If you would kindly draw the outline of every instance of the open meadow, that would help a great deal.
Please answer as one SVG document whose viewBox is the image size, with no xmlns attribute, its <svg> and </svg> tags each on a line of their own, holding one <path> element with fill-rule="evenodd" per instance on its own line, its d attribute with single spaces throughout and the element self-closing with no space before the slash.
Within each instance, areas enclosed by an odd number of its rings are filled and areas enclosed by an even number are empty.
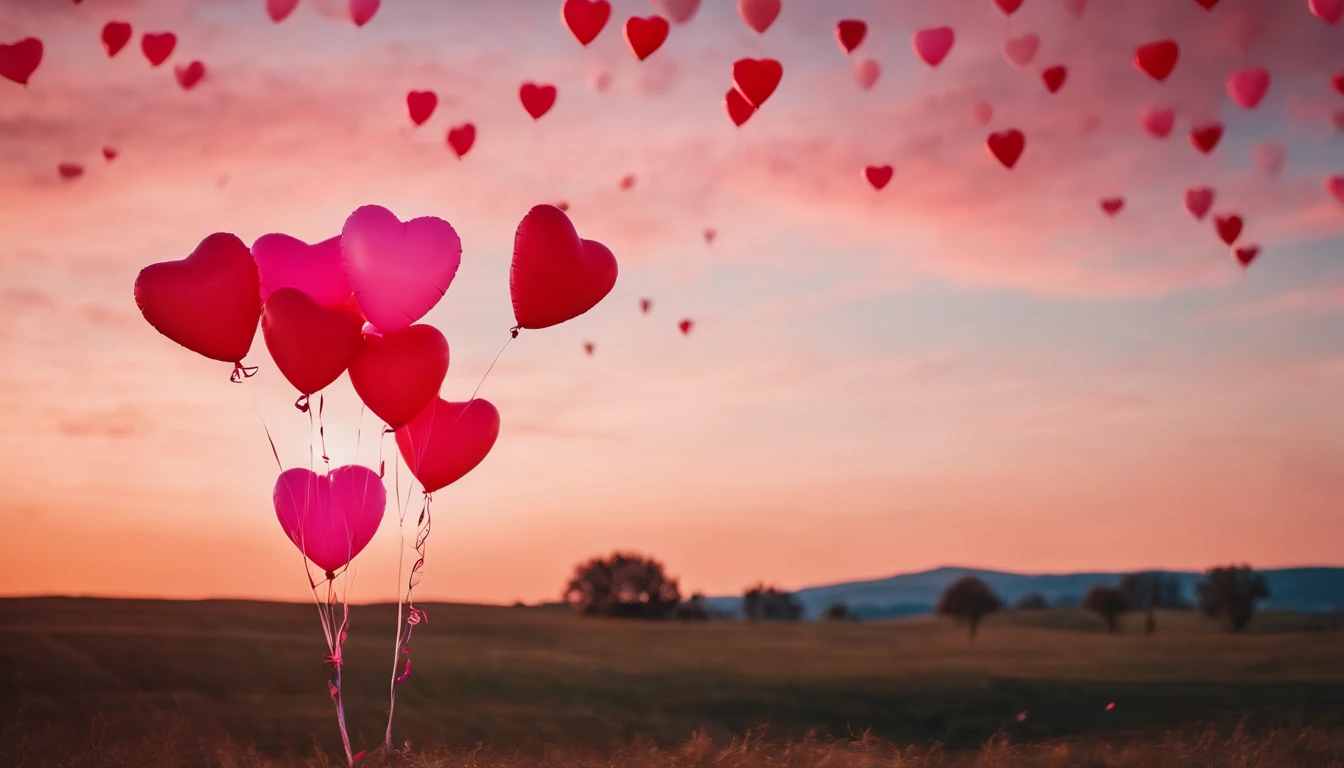
<svg viewBox="0 0 1344 768">
<path fill-rule="evenodd" d="M 932 766 L 927 750 L 939 744 L 957 761 L 994 739 L 979 755 L 1009 754 L 1009 744 L 1049 742 L 1042 761 L 1062 749 L 1075 757 L 1104 740 L 1115 753 L 1170 736 L 1193 749 L 1223 749 L 1238 725 L 1247 735 L 1233 746 L 1310 744 L 1319 762 L 1244 763 L 1248 765 L 1326 765 L 1340 757 L 1339 728 L 1344 725 L 1344 634 L 1308 617 L 1263 614 L 1244 635 L 1231 635 L 1193 614 L 1161 614 L 1156 635 L 1143 636 L 1137 616 L 1120 636 L 1107 635 L 1090 615 L 1068 612 L 1011 613 L 987 620 L 974 644 L 952 624 L 927 618 L 875 623 L 653 622 L 588 619 L 562 609 L 431 604 L 413 643 L 414 672 L 398 696 L 397 740 L 444 750 L 471 750 L 537 757 L 560 750 L 600 761 L 613 754 L 662 755 L 651 764 L 670 765 L 715 753 L 717 764 L 734 764 L 715 748 L 765 728 L 770 746 L 749 747 L 737 757 L 784 765 L 783 742 L 816 738 L 798 748 L 829 761 L 891 754 L 887 743 L 913 747 Z M 324 649 L 314 606 L 263 602 L 37 598 L 0 601 L 0 707 L 6 714 L 6 764 L 51 765 L 61 750 L 92 744 L 105 758 L 124 746 L 148 743 L 172 751 L 167 765 L 225 752 L 239 760 L 336 754 L 338 746 L 322 658 Z M 378 747 L 385 719 L 394 606 L 353 607 L 344 688 L 355 749 Z M 39 752 L 52 762 L 16 762 L 45 742 Z M 834 743 L 867 733 L 866 747 Z M 1315 730 L 1305 741 L 1290 736 L 1306 726 Z"/>
</svg>

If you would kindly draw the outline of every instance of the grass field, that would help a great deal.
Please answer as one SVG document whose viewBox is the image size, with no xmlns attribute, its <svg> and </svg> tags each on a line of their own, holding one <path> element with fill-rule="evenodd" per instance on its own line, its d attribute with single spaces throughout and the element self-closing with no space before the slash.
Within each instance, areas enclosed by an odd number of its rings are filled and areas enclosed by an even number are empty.
<svg viewBox="0 0 1344 768">
<path fill-rule="evenodd" d="M 1295 617 L 1260 616 L 1247 635 L 1231 636 L 1193 615 L 1162 615 L 1157 635 L 1105 635 L 1089 616 L 1072 613 L 1009 614 L 987 622 L 973 645 L 958 628 L 927 618 L 869 624 L 642 623 L 581 619 L 563 610 L 430 604 L 429 623 L 416 630 L 414 674 L 399 693 L 397 738 L 459 750 L 482 744 L 494 752 L 538 754 L 557 749 L 600 756 L 641 743 L 665 757 L 696 749 L 693 733 L 721 745 L 765 725 L 774 740 L 820 738 L 812 750 L 840 749 L 826 740 L 867 732 L 879 740 L 925 748 L 937 742 L 952 750 L 982 746 L 996 734 L 1014 743 L 1099 744 L 1122 751 L 1174 731 L 1196 748 L 1203 728 L 1214 727 L 1221 745 L 1237 723 L 1252 737 L 1314 725 L 1323 766 L 1339 756 L 1336 735 L 1344 724 L 1344 633 Z M 169 732 L 175 745 L 231 743 L 239 754 L 294 755 L 338 750 L 316 610 L 310 605 L 218 601 L 192 602 L 44 599 L 0 600 L 0 711 L 11 714 L 7 740 L 98 740 L 104 751 L 116 744 L 162 743 Z M 391 656 L 392 606 L 353 608 L 344 686 L 355 749 L 380 745 Z"/>
</svg>

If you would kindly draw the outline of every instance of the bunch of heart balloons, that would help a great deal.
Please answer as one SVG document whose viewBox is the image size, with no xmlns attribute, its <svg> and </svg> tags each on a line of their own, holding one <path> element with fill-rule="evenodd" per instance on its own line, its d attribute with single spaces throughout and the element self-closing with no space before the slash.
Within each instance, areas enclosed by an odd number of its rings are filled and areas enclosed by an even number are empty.
<svg viewBox="0 0 1344 768">
<path fill-rule="evenodd" d="M 449 343 L 437 328 L 420 322 L 448 291 L 462 262 L 463 245 L 454 227 L 442 218 L 424 217 L 403 221 L 386 208 L 369 204 L 348 216 L 339 236 L 312 245 L 284 234 L 266 234 L 248 248 L 236 235 L 210 234 L 187 258 L 145 266 L 134 283 L 134 298 L 145 319 L 164 336 L 207 358 L 233 364 L 232 381 L 245 383 L 258 369 L 244 364 L 258 328 L 276 368 L 298 393 L 297 407 L 311 416 L 309 401 L 347 372 L 360 401 L 392 431 L 402 459 L 423 488 L 425 498 L 416 545 L 418 556 L 405 597 L 411 609 L 404 627 L 399 617 L 393 688 L 410 673 L 409 636 L 424 614 L 410 600 L 423 563 L 431 495 L 465 476 L 484 460 L 498 439 L 501 423 L 498 409 L 483 398 L 451 403 L 438 395 L 449 368 Z M 350 464 L 320 474 L 308 467 L 282 468 L 272 493 L 276 516 L 287 537 L 326 578 L 309 583 L 328 587 L 327 607 L 319 603 L 334 672 L 330 685 L 350 760 L 341 699 L 339 670 L 348 614 L 335 612 L 334 580 L 373 538 L 388 504 L 381 471 Z M 614 287 L 618 270 L 614 254 L 599 242 L 581 239 L 566 214 L 552 205 L 537 205 L 524 216 L 515 233 L 510 285 L 515 321 L 510 340 L 522 329 L 541 329 L 565 322 L 595 307 Z M 405 672 L 396 674 L 404 656 Z"/>
</svg>

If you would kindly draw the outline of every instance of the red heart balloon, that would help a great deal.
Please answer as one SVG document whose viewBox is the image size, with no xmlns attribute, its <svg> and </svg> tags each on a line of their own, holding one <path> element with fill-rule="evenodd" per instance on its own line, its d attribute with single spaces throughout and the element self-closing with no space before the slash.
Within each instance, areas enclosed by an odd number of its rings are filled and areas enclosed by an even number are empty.
<svg viewBox="0 0 1344 768">
<path fill-rule="evenodd" d="M 554 104 L 557 96 L 557 88 L 553 85 L 537 85 L 527 81 L 520 88 L 520 99 L 526 111 L 536 120 L 548 112 Z"/>
<path fill-rule="evenodd" d="M 407 105 L 410 118 L 415 125 L 419 126 L 428 120 L 436 108 L 438 100 L 436 94 L 432 91 L 410 91 L 407 96 Z"/>
<path fill-rule="evenodd" d="M 412 474 L 421 482 L 426 493 L 432 493 L 460 479 L 483 461 L 495 443 L 500 429 L 499 411 L 488 401 L 479 398 L 468 402 L 452 402 L 436 398 L 409 422 L 396 430 L 397 445 Z"/>
<path fill-rule="evenodd" d="M 1024 150 L 1025 146 L 1025 136 L 1021 131 L 1014 129 L 992 133 L 987 140 L 987 147 L 991 154 L 996 158 L 1007 168 L 1013 168 Z"/>
<path fill-rule="evenodd" d="M 869 165 L 864 170 L 864 175 L 867 180 L 875 190 L 881 190 L 889 183 L 893 176 L 894 171 L 891 165 L 875 166 Z"/>
<path fill-rule="evenodd" d="M 590 342 L 585 342 L 583 345 L 586 355 L 590 357 L 592 356 L 595 350 L 595 345 Z"/>
<path fill-rule="evenodd" d="M 118 152 L 115 148 L 108 146 L 102 147 L 102 153 L 105 159 L 110 162 L 118 156 Z"/>
<path fill-rule="evenodd" d="M 838 22 L 836 26 L 836 34 L 838 42 L 846 53 L 852 53 L 862 42 L 866 38 L 867 26 L 863 20 L 846 19 Z"/>
<path fill-rule="evenodd" d="M 147 33 L 142 38 L 142 51 L 153 67 L 157 67 L 167 60 L 174 50 L 177 40 L 174 33 L 169 32 L 165 33 Z"/>
<path fill-rule="evenodd" d="M 648 298 L 644 298 L 640 300 L 640 305 L 642 313 L 647 314 L 650 310 L 652 306 L 652 300 Z"/>
<path fill-rule="evenodd" d="M 132 36 L 132 28 L 129 23 L 117 21 L 110 21 L 104 27 L 101 34 L 101 39 L 109 57 L 115 56 L 128 43 Z"/>
<path fill-rule="evenodd" d="M 1344 95 L 1344 70 L 1332 77 L 1332 85 L 1335 90 L 1342 95 Z"/>
<path fill-rule="evenodd" d="M 638 60 L 643 61 L 660 47 L 665 42 L 670 30 L 669 22 L 657 14 L 646 17 L 632 17 L 628 19 L 624 28 L 624 36 L 628 45 Z"/>
<path fill-rule="evenodd" d="M 1025 0 L 994 0 L 995 3 L 1005 15 L 1010 15 L 1017 11 L 1022 5 Z"/>
<path fill-rule="evenodd" d="M 447 142 L 460 160 L 473 146 L 476 135 L 476 129 L 473 123 L 465 123 L 450 129 L 447 135 Z"/>
<path fill-rule="evenodd" d="M 449 368 L 449 345 L 440 331 L 430 325 L 413 325 L 401 330 L 384 333 L 374 331 L 364 333 L 363 344 L 349 366 L 350 380 L 360 398 L 372 412 L 390 426 L 399 427 L 410 421 L 436 397 Z"/>
<path fill-rule="evenodd" d="M 1125 204 L 1124 198 L 1118 197 L 1111 197 L 1100 200 L 1100 208 L 1107 214 L 1111 216 L 1118 214 Z"/>
<path fill-rule="evenodd" d="M 153 264 L 141 270 L 134 284 L 134 295 L 138 308 L 151 326 L 173 341 L 208 358 L 226 362 L 239 362 L 248 354 L 262 312 L 258 272 L 250 251 L 235 235 L 217 232 L 205 238 L 191 254 L 183 260 Z"/>
<path fill-rule="evenodd" d="M 1218 234 L 1225 244 L 1231 246 L 1238 240 L 1243 228 L 1243 221 L 1239 216 L 1235 215 L 1229 216 L 1219 216 L 1215 217 L 1215 225 Z"/>
<path fill-rule="evenodd" d="M 1224 128 L 1222 124 L 1217 122 L 1211 122 L 1196 126 L 1190 133 L 1190 138 L 1193 145 L 1203 153 L 1208 154 L 1215 148 L 1223 134 Z"/>
<path fill-rule="evenodd" d="M 689 335 L 689 334 L 693 327 L 693 321 L 689 319 L 684 319 L 678 323 L 678 327 L 683 335 Z"/>
<path fill-rule="evenodd" d="M 180 86 L 185 90 L 190 90 L 196 86 L 205 75 L 205 68 L 202 62 L 198 61 L 193 61 L 185 66 L 179 65 L 174 68 L 174 74 Z"/>
<path fill-rule="evenodd" d="M 610 3 L 606 0 L 565 0 L 562 9 L 562 19 L 581 45 L 586 46 L 595 39 L 608 21 L 611 11 Z"/>
<path fill-rule="evenodd" d="M 611 291 L 617 278 L 618 266 L 613 253 L 599 242 L 580 239 L 573 225 L 565 214 L 552 205 L 538 205 L 531 209 L 517 227 L 509 284 L 516 321 L 519 327 L 537 329 L 559 324 L 587 312 Z"/>
<path fill-rule="evenodd" d="M 84 166 L 76 163 L 64 162 L 58 164 L 57 168 L 59 176 L 65 180 L 73 180 L 79 178 L 84 174 Z"/>
<path fill-rule="evenodd" d="M 1048 91 L 1053 94 L 1058 92 L 1066 80 L 1067 74 L 1067 69 L 1063 66 L 1053 66 L 1042 71 L 1042 79 Z"/>
<path fill-rule="evenodd" d="M 1157 81 L 1163 81 L 1170 75 L 1178 59 L 1179 49 L 1176 43 L 1170 40 L 1162 40 L 1140 46 L 1136 51 L 1134 59 L 1136 66 L 1141 70 Z"/>
<path fill-rule="evenodd" d="M 1252 262 L 1259 254 L 1261 248 L 1257 245 L 1252 245 L 1235 249 L 1234 253 L 1237 260 L 1244 269 L 1249 267 Z"/>
<path fill-rule="evenodd" d="M 728 115 L 735 125 L 739 127 L 747 121 L 754 113 L 755 109 L 737 89 L 733 88 L 728 90 L 724 100 L 724 106 Z"/>
<path fill-rule="evenodd" d="M 1195 2 L 1210 12 L 1221 0 L 1195 0 Z"/>
<path fill-rule="evenodd" d="M 774 59 L 754 59 L 744 58 L 735 62 L 732 69 L 733 85 L 749 104 L 758 110 L 764 102 L 776 89 L 782 78 L 782 64 Z"/>
<path fill-rule="evenodd" d="M 278 369 L 301 394 L 310 395 L 325 388 L 345 372 L 361 349 L 363 318 L 353 298 L 334 308 L 324 307 L 309 296 L 296 288 L 283 287 L 270 294 L 266 302 L 261 323 L 264 341 Z"/>
<path fill-rule="evenodd" d="M 1203 220 L 1211 208 L 1215 198 L 1215 192 L 1212 188 L 1205 186 L 1195 186 L 1186 190 L 1184 197 L 1184 203 L 1187 210 L 1196 220 Z"/>
<path fill-rule="evenodd" d="M 10 44 L 0 43 L 0 76 L 22 85 L 27 85 L 30 77 L 40 65 L 43 55 L 43 43 L 37 38 L 29 37 Z"/>
</svg>

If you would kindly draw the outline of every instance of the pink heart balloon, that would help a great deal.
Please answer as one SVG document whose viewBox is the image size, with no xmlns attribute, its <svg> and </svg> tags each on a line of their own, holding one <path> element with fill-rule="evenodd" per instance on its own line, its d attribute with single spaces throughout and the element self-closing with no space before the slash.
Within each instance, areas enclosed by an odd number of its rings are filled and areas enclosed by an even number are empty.
<svg viewBox="0 0 1344 768">
<path fill-rule="evenodd" d="M 880 74 L 880 65 L 874 59 L 864 59 L 855 63 L 853 73 L 856 81 L 863 89 L 868 90 L 874 86 L 879 78 Z"/>
<path fill-rule="evenodd" d="M 738 8 L 741 18 L 755 31 L 763 34 L 775 21 L 781 10 L 781 0 L 738 0 Z"/>
<path fill-rule="evenodd" d="M 1344 14 L 1344 0 L 1308 0 L 1308 7 L 1311 13 L 1329 24 L 1336 24 Z"/>
<path fill-rule="evenodd" d="M 1269 176 L 1277 176 L 1282 169 L 1286 158 L 1286 151 L 1283 145 L 1276 142 L 1267 142 L 1252 147 L 1252 155 L 1257 165 Z"/>
<path fill-rule="evenodd" d="M 1039 36 L 1033 33 L 1028 33 L 1008 40 L 1004 42 L 1003 52 L 1008 61 L 1018 67 L 1027 67 L 1035 57 L 1041 42 Z"/>
<path fill-rule="evenodd" d="M 379 9 L 382 0 L 350 0 L 349 5 L 349 9 L 350 17 L 357 27 L 361 27 L 369 22 Z"/>
<path fill-rule="evenodd" d="M 290 236 L 276 233 L 264 235 L 254 243 L 251 250 L 260 277 L 260 296 L 263 304 L 274 291 L 285 287 L 296 288 L 324 307 L 331 308 L 340 305 L 350 297 L 352 291 L 343 271 L 341 260 L 341 240 L 339 236 L 311 245 Z"/>
<path fill-rule="evenodd" d="M 979 101 L 974 105 L 972 114 L 976 122 L 981 125 L 986 126 L 993 120 L 994 112 L 993 106 L 988 101 Z"/>
<path fill-rule="evenodd" d="M 951 28 L 946 26 L 919 30 L 914 35 L 912 39 L 913 48 L 918 56 L 930 66 L 935 67 L 944 60 L 950 51 L 955 41 L 955 33 Z"/>
<path fill-rule="evenodd" d="M 1254 109 L 1264 97 L 1269 89 L 1271 80 L 1270 73 L 1261 66 L 1233 72 L 1227 79 L 1225 85 L 1227 93 L 1235 103 L 1246 109 Z"/>
<path fill-rule="evenodd" d="M 359 208 L 345 221 L 341 238 L 343 271 L 367 319 L 383 332 L 408 328 L 435 306 L 451 284 L 460 265 L 462 250 L 460 238 L 448 222 L 432 217 L 417 218 L 403 223 L 390 210 L 371 205 Z"/>
<path fill-rule="evenodd" d="M 299 0 L 266 0 L 266 11 L 271 20 L 276 23 L 280 23 L 293 13 L 298 4 Z"/>
<path fill-rule="evenodd" d="M 363 466 L 350 465 L 335 468 L 327 475 L 319 475 L 306 468 L 294 468 L 281 473 L 274 488 L 273 501 L 280 524 L 292 542 L 317 566 L 330 574 L 345 565 L 369 543 L 381 522 L 386 505 L 386 491 L 377 473 Z"/>
<path fill-rule="evenodd" d="M 1196 220 L 1203 220 L 1210 210 L 1214 202 L 1215 196 L 1214 190 L 1206 186 L 1196 186 L 1188 189 L 1184 196 L 1184 203 L 1187 210 Z"/>
<path fill-rule="evenodd" d="M 1147 108 L 1141 115 L 1140 120 L 1143 129 L 1151 136 L 1155 138 L 1165 138 L 1169 136 L 1174 128 L 1175 116 L 1174 111 L 1169 108 L 1157 108 Z"/>
<path fill-rule="evenodd" d="M 664 15 L 673 22 L 679 24 L 685 24 L 694 16 L 700 6 L 700 0 L 653 0 L 653 5 Z"/>
</svg>

